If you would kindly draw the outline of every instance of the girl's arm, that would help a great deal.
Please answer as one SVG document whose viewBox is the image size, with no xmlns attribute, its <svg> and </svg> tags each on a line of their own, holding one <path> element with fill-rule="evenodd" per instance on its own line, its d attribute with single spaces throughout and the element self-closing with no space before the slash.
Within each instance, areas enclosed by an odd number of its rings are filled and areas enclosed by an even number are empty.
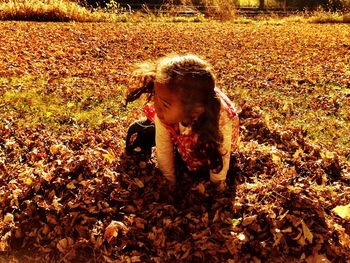
<svg viewBox="0 0 350 263">
<path fill-rule="evenodd" d="M 214 173 L 213 171 L 210 171 L 210 179 L 212 183 L 218 184 L 225 181 L 230 162 L 230 157 L 231 149 L 236 149 L 237 145 L 237 141 L 239 133 L 239 121 L 237 116 L 232 119 L 228 119 L 228 117 L 226 116 L 224 117 L 228 120 L 224 120 L 224 125 L 220 126 L 220 130 L 223 136 L 223 141 L 222 145 L 221 152 L 223 155 L 223 166 L 222 170 L 218 173 Z"/>
<path fill-rule="evenodd" d="M 169 131 L 166 128 L 156 115 L 155 118 L 155 129 L 156 133 L 155 137 L 157 157 L 158 165 L 163 174 L 172 184 L 176 183 L 175 171 L 174 158 L 174 148 Z"/>
</svg>

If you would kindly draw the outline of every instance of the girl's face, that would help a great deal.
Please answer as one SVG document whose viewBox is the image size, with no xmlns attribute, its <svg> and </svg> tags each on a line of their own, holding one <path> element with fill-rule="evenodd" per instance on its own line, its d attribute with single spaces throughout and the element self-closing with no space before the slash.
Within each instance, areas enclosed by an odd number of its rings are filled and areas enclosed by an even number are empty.
<svg viewBox="0 0 350 263">
<path fill-rule="evenodd" d="M 154 102 L 155 110 L 159 119 L 163 122 L 167 124 L 173 124 L 181 122 L 185 122 L 188 121 L 183 110 L 183 107 L 181 103 L 181 99 L 179 95 L 167 87 L 158 83 L 155 83 L 155 87 Z"/>
</svg>

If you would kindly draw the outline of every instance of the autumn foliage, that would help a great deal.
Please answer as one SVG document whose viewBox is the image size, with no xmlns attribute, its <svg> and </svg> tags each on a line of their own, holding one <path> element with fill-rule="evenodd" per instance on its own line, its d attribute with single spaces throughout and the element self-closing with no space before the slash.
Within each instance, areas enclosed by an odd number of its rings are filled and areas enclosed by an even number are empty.
<svg viewBox="0 0 350 263">
<path fill-rule="evenodd" d="M 346 26 L 308 25 L 237 25 L 229 23 L 175 24 L 164 23 L 142 24 L 70 24 L 8 22 L 0 24 L 1 54 L 0 72 L 0 261 L 40 262 L 346 262 L 350 260 L 350 241 L 349 212 L 350 196 L 348 119 L 350 73 L 348 65 L 350 45 Z M 132 104 L 127 110 L 121 106 L 133 63 L 175 52 L 182 53 L 195 53 L 208 59 L 215 67 L 218 83 L 238 106 L 241 125 L 239 149 L 231 154 L 232 175 L 224 192 L 218 193 L 207 178 L 193 178 L 183 168 L 178 172 L 179 184 L 175 192 L 169 193 L 166 182 L 157 168 L 155 159 L 148 160 L 125 155 L 123 149 L 127 126 L 141 114 L 140 104 Z"/>
</svg>

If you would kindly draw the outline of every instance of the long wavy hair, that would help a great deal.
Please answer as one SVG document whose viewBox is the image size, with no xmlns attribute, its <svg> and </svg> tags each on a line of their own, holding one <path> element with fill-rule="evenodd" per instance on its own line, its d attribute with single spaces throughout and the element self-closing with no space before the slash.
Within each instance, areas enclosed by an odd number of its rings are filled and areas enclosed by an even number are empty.
<svg viewBox="0 0 350 263">
<path fill-rule="evenodd" d="M 221 172 L 223 165 L 222 155 L 220 152 L 220 148 L 223 141 L 223 137 L 219 130 L 220 99 L 217 96 L 214 90 L 215 86 L 215 79 L 211 67 L 207 62 L 195 55 L 186 55 L 184 56 L 166 56 L 154 62 L 143 63 L 138 65 L 134 72 L 134 76 L 139 80 L 139 85 L 134 88 L 129 89 L 126 98 L 126 104 L 137 99 L 143 94 L 148 94 L 148 100 L 151 99 L 154 93 L 154 85 L 157 83 L 164 85 L 180 95 L 182 105 L 183 105 L 185 114 L 189 117 L 194 107 L 203 106 L 204 112 L 192 125 L 193 131 L 199 135 L 197 146 L 195 151 L 198 158 L 209 158 L 209 168 L 216 173 Z"/>
</svg>

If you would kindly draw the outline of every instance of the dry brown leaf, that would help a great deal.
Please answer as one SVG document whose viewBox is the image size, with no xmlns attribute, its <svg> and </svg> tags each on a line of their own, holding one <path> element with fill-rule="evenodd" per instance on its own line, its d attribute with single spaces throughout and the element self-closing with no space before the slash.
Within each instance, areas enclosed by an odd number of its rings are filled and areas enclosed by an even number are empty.
<svg viewBox="0 0 350 263">
<path fill-rule="evenodd" d="M 125 225 L 125 224 L 119 221 L 111 221 L 111 222 L 107 227 L 104 233 L 104 239 L 109 243 L 115 238 L 117 238 L 119 233 L 123 233 L 123 234 L 127 233 L 128 229 Z"/>
</svg>

